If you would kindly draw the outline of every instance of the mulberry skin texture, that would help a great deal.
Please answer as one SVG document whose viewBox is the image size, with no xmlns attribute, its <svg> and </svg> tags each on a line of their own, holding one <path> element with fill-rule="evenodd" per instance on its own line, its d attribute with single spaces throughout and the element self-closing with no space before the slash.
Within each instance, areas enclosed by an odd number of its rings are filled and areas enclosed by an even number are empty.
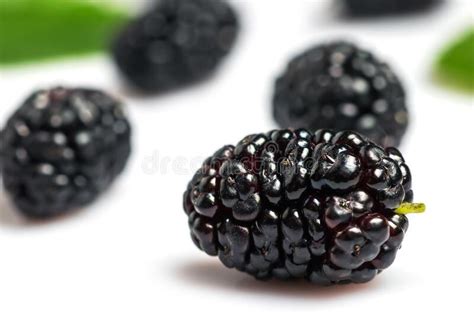
<svg viewBox="0 0 474 315">
<path fill-rule="evenodd" d="M 276 122 L 283 128 L 306 128 L 312 130 L 326 128 L 338 131 L 345 130 L 353 130 L 362 134 L 383 147 L 398 146 L 408 126 L 408 115 L 405 92 L 400 81 L 388 65 L 380 61 L 368 51 L 363 50 L 348 42 L 334 42 L 326 44 L 319 45 L 294 58 L 288 65 L 285 71 L 276 81 L 273 102 L 273 111 Z"/>
<path fill-rule="evenodd" d="M 101 91 L 86 89 L 53 88 L 48 90 L 41 90 L 32 94 L 9 119 L 1 135 L 2 148 L 1 153 L 2 161 L 1 165 L 4 187 L 18 209 L 29 218 L 47 218 L 65 213 L 89 204 L 108 188 L 125 167 L 131 150 L 130 143 L 131 132 L 129 123 L 119 102 Z"/>
<path fill-rule="evenodd" d="M 276 278 L 281 279 L 304 278 L 314 283 L 324 285 L 367 282 L 392 264 L 408 229 L 408 221 L 405 215 L 399 213 L 423 212 L 422 205 L 415 212 L 411 203 L 413 198 L 411 173 L 400 152 L 394 148 L 384 149 L 354 132 L 344 131 L 336 133 L 329 130 L 322 130 L 312 133 L 304 129 L 292 130 L 283 129 L 247 136 L 235 146 L 224 146 L 205 161 L 189 183 L 183 199 L 192 239 L 197 247 L 211 256 L 217 256 L 225 266 L 243 271 L 260 279 Z"/>
<path fill-rule="evenodd" d="M 162 92 L 182 87 L 186 85 L 200 81 L 210 76 L 233 47 L 239 29 L 237 17 L 233 9 L 224 0 L 160 0 L 145 14 L 133 21 L 122 30 L 113 43 L 112 54 L 120 71 L 128 82 L 136 88 L 145 92 Z"/>
</svg>

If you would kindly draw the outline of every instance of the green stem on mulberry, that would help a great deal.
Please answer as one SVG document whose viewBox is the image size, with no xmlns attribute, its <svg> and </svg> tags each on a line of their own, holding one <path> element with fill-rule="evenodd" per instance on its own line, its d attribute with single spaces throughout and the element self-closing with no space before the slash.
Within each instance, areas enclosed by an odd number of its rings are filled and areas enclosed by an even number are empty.
<svg viewBox="0 0 474 315">
<path fill-rule="evenodd" d="M 407 214 L 420 213 L 424 213 L 426 209 L 426 205 L 423 203 L 403 203 L 394 211 L 398 214 Z"/>
</svg>

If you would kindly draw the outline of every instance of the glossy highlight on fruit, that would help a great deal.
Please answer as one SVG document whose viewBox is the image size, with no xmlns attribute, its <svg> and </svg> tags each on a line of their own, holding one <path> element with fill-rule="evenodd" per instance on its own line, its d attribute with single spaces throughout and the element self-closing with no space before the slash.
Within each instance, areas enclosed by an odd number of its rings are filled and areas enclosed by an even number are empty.
<svg viewBox="0 0 474 315">
<path fill-rule="evenodd" d="M 236 13 L 225 0 L 159 0 L 144 15 L 136 19 L 124 28 L 113 43 L 112 52 L 115 61 L 120 71 L 131 85 L 145 92 L 162 92 L 181 87 L 205 79 L 215 71 L 223 58 L 230 52 L 236 39 L 239 28 Z"/>
<path fill-rule="evenodd" d="M 59 215 L 84 206 L 96 199 L 102 192 L 108 188 L 125 167 L 131 150 L 130 138 L 131 128 L 121 103 L 103 92 L 97 90 L 81 88 L 58 88 L 35 91 L 8 120 L 1 134 L 1 168 L 4 187 L 18 209 L 29 218 L 47 218 Z"/>
<path fill-rule="evenodd" d="M 399 146 L 409 122 L 409 117 L 406 105 L 406 97 L 404 89 L 400 81 L 388 65 L 378 59 L 369 52 L 360 48 L 349 42 L 338 41 L 315 46 L 291 60 L 283 74 L 276 80 L 273 102 L 273 111 L 276 122 L 283 128 L 306 128 L 312 130 L 323 128 L 338 130 L 354 130 L 366 136 L 376 143 L 384 147 Z"/>
<path fill-rule="evenodd" d="M 246 136 L 236 146 L 228 145 L 221 148 L 206 160 L 189 183 L 183 199 L 185 212 L 188 216 L 192 239 L 198 248 L 212 256 L 218 256 L 225 266 L 249 273 L 259 279 L 277 278 L 281 279 L 304 278 L 314 283 L 324 285 L 355 282 L 360 283 L 369 281 L 392 264 L 401 245 L 408 228 L 408 218 L 396 210 L 403 204 L 404 213 L 413 212 L 408 204 L 413 198 L 411 173 L 400 152 L 394 148 L 383 149 L 355 132 L 322 130 L 313 133 L 303 129 L 292 130 L 284 129 Z"/>
</svg>

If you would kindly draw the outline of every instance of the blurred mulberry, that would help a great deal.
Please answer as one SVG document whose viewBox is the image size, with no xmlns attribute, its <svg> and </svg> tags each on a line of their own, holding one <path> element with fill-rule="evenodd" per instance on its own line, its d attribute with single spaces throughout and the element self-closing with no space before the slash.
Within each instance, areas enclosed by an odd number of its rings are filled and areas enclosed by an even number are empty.
<svg viewBox="0 0 474 315">
<path fill-rule="evenodd" d="M 103 92 L 89 89 L 77 89 L 55 88 L 34 92 L 10 118 L 1 134 L 2 152 L 2 162 L 1 166 L 4 186 L 19 210 L 29 217 L 44 218 L 59 215 L 89 204 L 108 188 L 125 167 L 131 150 L 130 142 L 131 128 L 120 103 Z"/>
<path fill-rule="evenodd" d="M 317 46 L 292 59 L 283 75 L 279 77 L 275 85 L 273 104 L 274 118 L 282 128 L 306 128 L 313 130 L 324 128 L 338 130 L 353 130 L 366 136 L 383 147 L 398 146 L 408 126 L 408 116 L 405 93 L 400 81 L 390 68 L 367 51 L 363 50 L 348 42 L 334 42 Z"/>
<path fill-rule="evenodd" d="M 238 23 L 236 15 L 231 7 L 224 0 L 159 0 L 151 9 L 142 16 L 136 19 L 123 29 L 114 42 L 112 51 L 116 64 L 128 82 L 137 88 L 146 92 L 160 92 L 176 88 L 199 81 L 209 76 L 218 66 L 222 58 L 228 54 L 236 39 L 238 31 Z"/>
<path fill-rule="evenodd" d="M 342 0 L 344 7 L 348 14 L 355 16 L 372 16 L 390 14 L 396 14 L 417 12 L 429 9 L 437 4 L 441 2 L 441 0 Z"/>
</svg>

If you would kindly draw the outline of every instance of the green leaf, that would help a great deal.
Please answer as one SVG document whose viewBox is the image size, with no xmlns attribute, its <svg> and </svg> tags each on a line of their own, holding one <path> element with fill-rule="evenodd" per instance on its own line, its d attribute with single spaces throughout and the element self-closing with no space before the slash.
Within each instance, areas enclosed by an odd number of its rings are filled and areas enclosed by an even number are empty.
<svg viewBox="0 0 474 315">
<path fill-rule="evenodd" d="M 105 1 L 63 0 L 0 0 L 0 66 L 60 57 L 64 57 L 96 52 L 106 49 L 110 43 L 112 36 L 121 25 L 128 20 L 128 14 L 120 9 L 112 6 Z"/>
<path fill-rule="evenodd" d="M 436 64 L 436 76 L 440 81 L 453 87 L 473 93 L 474 91 L 474 27 L 469 27 L 471 28 L 459 38 L 448 46 L 441 55 Z"/>
</svg>

